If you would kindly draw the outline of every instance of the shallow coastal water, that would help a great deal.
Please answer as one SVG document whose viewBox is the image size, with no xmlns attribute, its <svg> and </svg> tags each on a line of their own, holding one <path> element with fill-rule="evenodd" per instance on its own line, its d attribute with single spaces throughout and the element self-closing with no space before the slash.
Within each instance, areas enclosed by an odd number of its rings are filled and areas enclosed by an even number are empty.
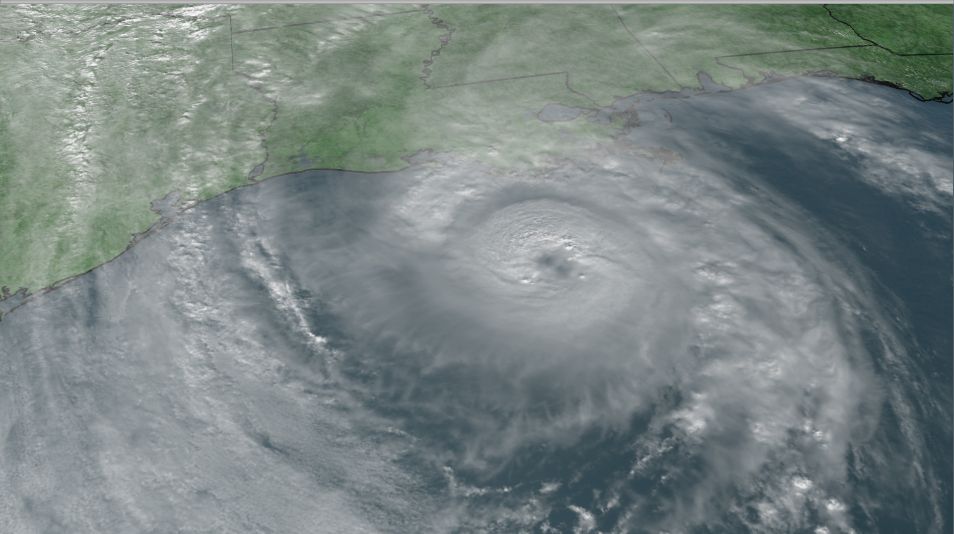
<svg viewBox="0 0 954 534">
<path fill-rule="evenodd" d="M 569 530 L 730 532 L 749 531 L 948 531 L 951 493 L 951 106 L 915 101 L 901 91 L 845 80 L 793 79 L 744 90 L 675 98 L 641 95 L 605 113 L 625 113 L 632 128 L 613 141 L 583 144 L 573 153 L 543 154 L 534 168 L 500 170 L 465 154 L 431 156 L 400 172 L 376 174 L 317 171 L 272 179 L 201 204 L 112 262 L 20 308 L 0 322 L 0 427 L 6 431 L 0 511 L 14 530 L 131 531 L 308 531 L 318 524 L 335 531 Z"/>
</svg>

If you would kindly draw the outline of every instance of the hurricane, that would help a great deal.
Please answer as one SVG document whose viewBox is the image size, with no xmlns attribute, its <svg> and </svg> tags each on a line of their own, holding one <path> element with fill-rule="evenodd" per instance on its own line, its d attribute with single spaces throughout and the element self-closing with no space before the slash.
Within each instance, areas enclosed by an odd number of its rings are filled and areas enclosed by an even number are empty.
<svg viewBox="0 0 954 534">
<path fill-rule="evenodd" d="M 2 416 L 9 427 L 0 474 L 10 490 L 0 493 L 0 509 L 10 525 L 121 531 L 308 530 L 436 532 L 888 532 L 900 520 L 922 532 L 941 532 L 949 521 L 950 386 L 926 369 L 951 339 L 911 325 L 918 313 L 950 313 L 950 145 L 950 107 L 916 102 L 893 89 L 831 79 L 795 79 L 730 93 L 645 96 L 581 115 L 597 124 L 623 112 L 640 119 L 612 139 L 588 138 L 541 151 L 531 160 L 502 165 L 486 150 L 416 154 L 404 170 L 380 174 L 317 170 L 267 180 L 191 208 L 123 256 L 12 313 L 2 321 Z M 949 267 L 936 282 L 946 296 L 909 306 L 889 267 L 898 256 L 882 230 L 852 226 L 851 201 L 869 211 L 906 213 L 898 224 L 922 227 L 924 262 Z M 885 126 L 902 131 L 935 120 L 916 152 L 891 144 Z M 877 116 L 858 114 L 860 100 L 881 102 Z"/>
</svg>

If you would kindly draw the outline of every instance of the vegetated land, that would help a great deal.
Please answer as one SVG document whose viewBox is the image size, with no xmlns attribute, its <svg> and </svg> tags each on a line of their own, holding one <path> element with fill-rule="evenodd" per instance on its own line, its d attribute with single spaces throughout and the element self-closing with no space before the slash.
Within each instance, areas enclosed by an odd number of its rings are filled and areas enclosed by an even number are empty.
<svg viewBox="0 0 954 534">
<path fill-rule="evenodd" d="M 535 116 L 548 103 L 591 109 L 636 92 L 698 89 L 700 71 L 726 87 L 737 88 L 772 77 L 819 73 L 881 81 L 905 88 L 927 100 L 951 94 L 951 5 L 817 5 L 441 6 L 375 5 L 195 6 L 89 6 L 0 6 L 0 254 L 0 286 L 38 290 L 110 260 L 159 219 L 149 203 L 175 191 L 183 207 L 254 180 L 309 168 L 341 168 L 366 171 L 396 169 L 418 150 L 464 151 L 503 166 L 524 166 L 564 145 L 610 136 L 616 126 L 581 119 L 547 124 Z"/>
</svg>

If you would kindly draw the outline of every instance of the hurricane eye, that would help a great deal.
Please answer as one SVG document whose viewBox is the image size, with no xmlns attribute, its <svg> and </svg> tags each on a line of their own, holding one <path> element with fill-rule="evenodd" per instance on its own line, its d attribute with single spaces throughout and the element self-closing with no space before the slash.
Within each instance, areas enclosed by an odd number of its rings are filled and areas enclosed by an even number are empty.
<svg viewBox="0 0 954 534">
<path fill-rule="evenodd" d="M 572 258 L 562 254 L 558 251 L 548 252 L 542 254 L 536 258 L 536 262 L 540 267 L 557 276 L 563 278 L 570 277 L 576 268 Z"/>
</svg>

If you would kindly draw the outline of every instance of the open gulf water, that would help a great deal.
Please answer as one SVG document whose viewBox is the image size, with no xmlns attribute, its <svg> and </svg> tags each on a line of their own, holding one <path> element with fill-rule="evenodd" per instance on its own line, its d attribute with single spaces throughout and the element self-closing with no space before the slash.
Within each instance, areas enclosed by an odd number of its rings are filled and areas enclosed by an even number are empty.
<svg viewBox="0 0 954 534">
<path fill-rule="evenodd" d="M 563 108 L 544 114 L 553 121 L 625 119 L 626 129 L 613 139 L 583 139 L 570 150 L 542 150 L 534 165 L 495 167 L 479 154 L 420 154 L 404 170 L 389 173 L 301 172 L 238 189 L 187 210 L 115 260 L 17 308 L 0 321 L 0 529 L 5 532 L 925 532 L 952 531 L 952 107 L 914 100 L 905 92 L 853 80 L 789 79 L 738 91 L 629 97 L 595 114 Z"/>
</svg>

